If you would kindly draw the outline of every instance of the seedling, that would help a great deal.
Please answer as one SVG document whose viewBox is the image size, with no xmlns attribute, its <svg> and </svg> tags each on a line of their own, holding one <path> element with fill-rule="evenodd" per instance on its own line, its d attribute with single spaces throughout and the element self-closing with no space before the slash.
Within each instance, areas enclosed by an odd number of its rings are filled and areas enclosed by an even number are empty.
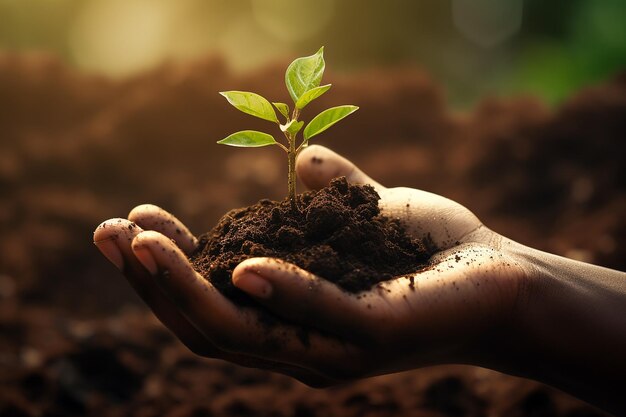
<svg viewBox="0 0 626 417">
<path fill-rule="evenodd" d="M 325 67 L 322 47 L 314 55 L 298 58 L 291 63 L 286 70 L 285 79 L 287 89 L 294 103 L 294 107 L 291 113 L 288 105 L 281 102 L 271 102 L 256 93 L 239 91 L 232 91 L 220 92 L 234 107 L 243 112 L 251 115 L 278 124 L 286 139 L 286 145 L 275 140 L 272 135 L 262 132 L 251 130 L 245 130 L 234 133 L 216 143 L 238 147 L 258 147 L 275 145 L 286 151 L 288 162 L 288 194 L 293 211 L 298 209 L 296 199 L 296 160 L 300 152 L 307 146 L 310 139 L 318 135 L 357 110 L 358 106 L 344 105 L 330 108 L 323 111 L 313 118 L 304 128 L 302 141 L 297 144 L 297 136 L 304 126 L 304 121 L 299 120 L 301 111 L 311 102 L 318 98 L 330 89 L 331 84 L 320 85 Z M 285 123 L 281 124 L 274 109 L 274 106 L 284 118 Z"/>
</svg>

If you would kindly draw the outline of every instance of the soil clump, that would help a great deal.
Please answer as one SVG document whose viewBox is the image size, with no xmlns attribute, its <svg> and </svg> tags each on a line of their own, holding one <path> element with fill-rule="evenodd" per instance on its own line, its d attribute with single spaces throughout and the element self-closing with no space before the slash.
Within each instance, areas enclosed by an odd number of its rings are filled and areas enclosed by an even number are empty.
<svg viewBox="0 0 626 417">
<path fill-rule="evenodd" d="M 278 202 L 265 199 L 250 207 L 232 210 L 224 216 L 213 230 L 201 236 L 198 249 L 191 257 L 194 267 L 224 294 L 232 299 L 240 300 L 243 294 L 231 282 L 232 271 L 243 260 L 253 257 L 274 257 L 289 262 L 332 282 L 348 292 L 356 293 L 367 290 L 378 283 L 396 277 L 413 273 L 427 266 L 432 252 L 426 242 L 409 236 L 400 222 L 382 215 L 378 203 L 380 197 L 373 187 L 366 185 L 351 185 L 344 176 L 331 181 L 330 185 L 318 191 L 308 192 L 298 195 L 299 212 L 292 209 L 288 199 Z"/>
</svg>

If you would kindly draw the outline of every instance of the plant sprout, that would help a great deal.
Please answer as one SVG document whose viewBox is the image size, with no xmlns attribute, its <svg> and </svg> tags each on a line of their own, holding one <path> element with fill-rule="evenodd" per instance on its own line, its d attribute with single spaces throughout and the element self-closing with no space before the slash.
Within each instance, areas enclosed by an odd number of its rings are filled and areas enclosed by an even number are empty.
<svg viewBox="0 0 626 417">
<path fill-rule="evenodd" d="M 298 58 L 291 63 L 286 70 L 285 79 L 287 89 L 294 103 L 294 107 L 290 116 L 290 110 L 287 104 L 279 102 L 270 103 L 267 99 L 255 93 L 239 91 L 232 91 L 220 92 L 234 107 L 243 112 L 251 115 L 278 124 L 286 139 L 286 145 L 278 141 L 270 134 L 252 130 L 245 130 L 234 133 L 216 143 L 238 147 L 259 147 L 271 145 L 275 145 L 287 152 L 288 164 L 288 194 L 292 209 L 298 210 L 296 199 L 296 172 L 295 167 L 297 155 L 307 146 L 310 139 L 326 130 L 344 118 L 356 111 L 359 107 L 351 105 L 344 105 L 330 108 L 323 111 L 313 118 L 304 128 L 302 141 L 297 145 L 297 136 L 304 126 L 304 121 L 299 120 L 301 111 L 311 102 L 321 96 L 330 89 L 331 84 L 320 85 L 325 67 L 322 47 L 314 55 Z M 284 117 L 284 123 L 281 124 L 273 107 Z"/>
</svg>

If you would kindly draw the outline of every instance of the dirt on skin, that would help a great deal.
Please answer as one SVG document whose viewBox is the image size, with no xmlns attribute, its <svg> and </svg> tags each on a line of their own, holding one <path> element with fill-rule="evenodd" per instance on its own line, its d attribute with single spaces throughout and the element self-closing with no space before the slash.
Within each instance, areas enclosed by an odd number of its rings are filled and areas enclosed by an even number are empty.
<svg viewBox="0 0 626 417">
<path fill-rule="evenodd" d="M 197 252 L 191 256 L 193 266 L 215 285 L 221 292 L 232 299 L 241 299 L 242 292 L 234 287 L 231 280 L 233 269 L 244 260 L 253 257 L 273 257 L 287 261 L 330 281 L 347 291 L 355 293 L 369 289 L 376 283 L 415 272 L 425 267 L 431 254 L 424 242 L 409 236 L 400 222 L 381 215 L 378 203 L 380 197 L 373 187 L 349 184 L 344 176 L 331 181 L 330 185 L 318 191 L 302 193 L 297 196 L 298 211 L 293 210 L 288 199 L 278 202 L 265 199 L 252 206 L 231 211 L 224 216 L 213 230 L 201 236 Z"/>
</svg>

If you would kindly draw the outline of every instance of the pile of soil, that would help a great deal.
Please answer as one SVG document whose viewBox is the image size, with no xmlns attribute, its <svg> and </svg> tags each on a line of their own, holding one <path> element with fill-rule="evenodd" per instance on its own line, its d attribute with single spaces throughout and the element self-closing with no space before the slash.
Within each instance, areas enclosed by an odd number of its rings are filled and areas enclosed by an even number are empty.
<svg viewBox="0 0 626 417">
<path fill-rule="evenodd" d="M 250 207 L 232 210 L 224 216 L 213 230 L 201 236 L 198 250 L 191 257 L 194 267 L 224 294 L 232 299 L 243 300 L 242 292 L 233 286 L 231 278 L 233 269 L 244 260 L 253 257 L 273 257 L 287 261 L 330 281 L 347 291 L 354 293 L 369 289 L 379 282 L 415 272 L 425 267 L 431 254 L 424 242 L 409 236 L 400 221 L 381 215 L 378 203 L 380 197 L 373 187 L 366 185 L 351 185 L 344 176 L 331 181 L 329 186 L 317 191 L 297 195 L 297 210 L 293 209 L 288 199 L 278 202 L 265 199 Z"/>
</svg>

